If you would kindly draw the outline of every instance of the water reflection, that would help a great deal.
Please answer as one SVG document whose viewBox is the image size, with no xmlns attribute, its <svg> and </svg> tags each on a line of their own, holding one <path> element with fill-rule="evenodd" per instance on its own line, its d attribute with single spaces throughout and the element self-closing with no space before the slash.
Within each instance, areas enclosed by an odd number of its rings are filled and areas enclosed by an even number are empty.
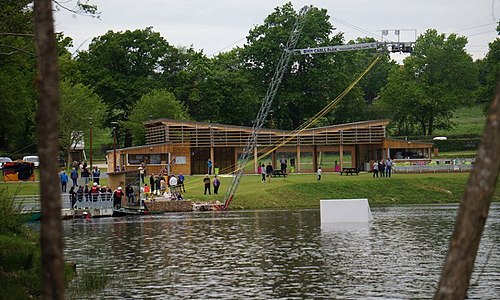
<svg viewBox="0 0 500 300">
<path fill-rule="evenodd" d="M 103 267 L 116 279 L 111 286 L 96 296 L 101 299 L 132 298 L 184 299 L 189 298 L 252 298 L 256 299 L 283 298 L 347 299 L 358 298 L 431 298 L 435 289 L 456 216 L 457 206 L 426 206 L 378 208 L 372 210 L 374 221 L 367 227 L 351 229 L 331 229 L 320 225 L 320 210 L 288 211 L 257 211 L 155 215 L 139 218 L 117 218 L 65 221 L 64 225 L 66 249 L 66 259 L 76 262 L 79 268 Z M 499 252 L 500 222 L 500 206 L 493 206 L 478 255 L 473 281 L 479 279 L 470 289 L 470 298 L 489 299 L 500 298 Z"/>
</svg>

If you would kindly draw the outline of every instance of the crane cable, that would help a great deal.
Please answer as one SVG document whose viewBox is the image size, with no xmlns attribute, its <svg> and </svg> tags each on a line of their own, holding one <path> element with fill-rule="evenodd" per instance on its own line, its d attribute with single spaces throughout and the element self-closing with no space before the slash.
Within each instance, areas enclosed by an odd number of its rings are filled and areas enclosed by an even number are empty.
<svg viewBox="0 0 500 300">
<path fill-rule="evenodd" d="M 277 149 L 281 147 L 310 127 L 320 118 L 324 116 L 332 110 L 360 81 L 375 65 L 380 59 L 380 55 L 377 55 L 372 63 L 359 75 L 357 79 L 352 82 L 345 90 L 327 105 L 307 121 L 300 126 L 289 134 L 286 138 L 284 136 L 278 144 L 263 154 L 257 157 L 257 161 L 268 155 Z M 224 209 L 228 208 L 234 197 L 232 196 L 225 200 Z M 246 164 L 237 169 L 233 173 L 240 172 L 243 167 L 243 169 L 251 162 L 247 162 Z"/>
</svg>

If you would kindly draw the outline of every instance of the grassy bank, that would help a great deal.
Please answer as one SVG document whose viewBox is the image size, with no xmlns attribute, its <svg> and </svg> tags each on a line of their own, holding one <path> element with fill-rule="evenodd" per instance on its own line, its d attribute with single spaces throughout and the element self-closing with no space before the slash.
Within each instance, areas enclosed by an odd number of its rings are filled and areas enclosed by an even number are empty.
<svg viewBox="0 0 500 300">
<path fill-rule="evenodd" d="M 372 178 L 372 173 L 361 173 L 357 176 L 341 176 L 336 173 L 323 174 L 322 180 L 318 182 L 315 174 L 293 174 L 285 178 L 272 178 L 271 183 L 261 183 L 259 175 L 247 175 L 243 177 L 231 207 L 233 209 L 265 209 L 288 208 L 319 208 L 319 200 L 337 198 L 368 198 L 372 205 L 409 204 L 458 203 L 462 197 L 469 173 L 437 173 L 415 174 L 395 174 L 390 178 Z M 218 195 L 204 195 L 203 176 L 186 176 L 185 184 L 187 191 L 183 197 L 196 201 L 211 201 L 216 200 L 224 202 L 224 194 L 231 181 L 231 177 L 220 176 L 221 188 Z M 10 183 L 3 185 L 8 187 L 8 193 L 13 194 L 18 190 L 18 194 L 37 194 L 39 183 Z M 500 201 L 500 184 L 497 185 L 494 201 Z M 102 180 L 102 184 L 106 185 L 106 181 Z"/>
<path fill-rule="evenodd" d="M 323 174 L 322 180 L 318 182 L 316 175 L 292 175 L 286 178 L 273 178 L 270 183 L 260 183 L 260 176 L 244 176 L 234 200 L 231 205 L 231 209 L 268 209 L 291 208 L 319 208 L 319 199 L 356 198 L 368 198 L 371 205 L 412 204 L 458 203 L 462 197 L 469 174 L 465 173 L 408 174 L 396 174 L 389 178 L 372 178 L 372 173 L 362 173 L 358 176 L 341 176 L 337 174 Z M 224 200 L 224 195 L 214 196 L 203 195 L 202 177 L 189 177 L 186 183 L 188 188 L 185 198 L 196 200 Z M 497 184 L 494 201 L 500 201 L 500 184 Z M 230 183 L 230 178 L 222 178 L 222 192 Z"/>
<path fill-rule="evenodd" d="M 41 251 L 38 234 L 30 230 L 25 224 L 29 217 L 21 213 L 21 206 L 13 201 L 11 195 L 7 193 L 6 189 L 0 187 L 0 299 L 27 299 L 40 298 L 42 294 L 42 280 Z M 67 263 L 64 267 L 66 285 L 74 276 L 74 272 L 72 264 Z"/>
</svg>

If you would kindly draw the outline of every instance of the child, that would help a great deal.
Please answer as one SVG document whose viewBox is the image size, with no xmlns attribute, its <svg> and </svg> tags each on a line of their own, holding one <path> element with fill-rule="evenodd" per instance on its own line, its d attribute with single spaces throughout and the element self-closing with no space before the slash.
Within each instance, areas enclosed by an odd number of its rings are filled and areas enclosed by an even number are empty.
<svg viewBox="0 0 500 300">
<path fill-rule="evenodd" d="M 320 181 L 321 179 L 322 174 L 322 170 L 320 166 L 317 171 L 317 175 L 318 175 L 317 181 Z"/>
</svg>

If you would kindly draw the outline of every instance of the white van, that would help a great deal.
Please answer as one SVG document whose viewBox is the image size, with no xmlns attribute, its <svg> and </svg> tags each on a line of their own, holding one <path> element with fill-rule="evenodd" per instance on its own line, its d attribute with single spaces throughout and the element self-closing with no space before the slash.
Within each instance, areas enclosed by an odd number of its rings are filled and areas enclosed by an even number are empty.
<svg viewBox="0 0 500 300">
<path fill-rule="evenodd" d="M 25 161 L 34 163 L 34 167 L 37 168 L 39 167 L 39 157 L 37 156 L 24 156 L 22 160 Z"/>
</svg>

